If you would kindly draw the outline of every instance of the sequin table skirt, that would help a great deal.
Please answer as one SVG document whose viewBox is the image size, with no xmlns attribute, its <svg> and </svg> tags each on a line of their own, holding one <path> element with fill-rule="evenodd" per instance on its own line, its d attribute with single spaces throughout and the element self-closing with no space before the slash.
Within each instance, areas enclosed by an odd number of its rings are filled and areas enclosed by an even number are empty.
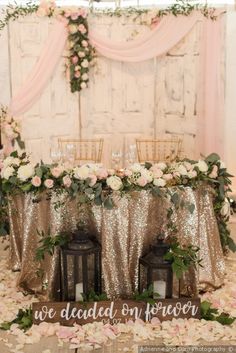
<svg viewBox="0 0 236 353">
<path fill-rule="evenodd" d="M 106 209 L 100 206 L 91 206 L 88 219 L 91 230 L 97 237 L 102 246 L 102 264 L 103 288 L 109 297 L 123 297 L 130 296 L 138 287 L 138 258 L 148 251 L 149 247 L 155 240 L 157 234 L 164 231 L 168 236 L 167 221 L 167 210 L 170 206 L 170 202 L 166 199 L 152 196 L 148 191 L 137 191 L 116 200 L 116 207 L 111 210 Z M 50 234 L 55 235 L 62 231 L 73 231 L 81 217 L 81 209 L 78 208 L 76 200 L 69 200 L 66 194 L 58 195 L 54 192 L 49 200 L 43 193 L 40 202 L 35 202 L 33 193 L 17 195 L 9 199 L 10 231 L 10 262 L 13 270 L 19 270 L 18 286 L 25 291 L 40 294 L 45 300 L 54 300 L 59 298 L 60 285 L 59 272 L 59 252 L 57 248 L 53 256 L 47 255 L 41 264 L 35 261 L 35 251 L 41 238 L 39 233 L 43 231 L 46 235 L 50 229 Z M 207 186 L 203 185 L 195 190 L 188 187 L 178 191 L 186 202 L 193 203 L 195 207 L 192 213 L 186 208 L 181 208 L 173 213 L 172 219 L 178 230 L 177 237 L 182 244 L 192 244 L 200 247 L 199 256 L 202 260 L 202 266 L 185 274 L 181 287 L 182 292 L 195 288 L 202 290 L 211 290 L 222 285 L 225 271 L 224 259 L 221 247 L 218 228 L 213 209 L 213 191 Z M 59 200 L 62 205 L 55 208 Z"/>
</svg>

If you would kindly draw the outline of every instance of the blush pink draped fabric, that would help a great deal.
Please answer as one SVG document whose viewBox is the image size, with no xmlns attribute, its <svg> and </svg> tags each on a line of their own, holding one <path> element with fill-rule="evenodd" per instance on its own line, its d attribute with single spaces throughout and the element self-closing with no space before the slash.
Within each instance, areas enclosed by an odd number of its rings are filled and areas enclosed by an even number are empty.
<svg viewBox="0 0 236 353">
<path fill-rule="evenodd" d="M 198 78 L 197 107 L 197 141 L 196 145 L 199 153 L 206 155 L 213 152 L 218 153 L 224 159 L 224 80 L 222 60 L 222 53 L 224 56 L 223 37 L 224 33 L 223 29 L 225 20 L 224 16 L 219 16 L 218 21 L 205 20 L 202 29 L 202 36 L 203 40 L 201 44 L 199 72 Z"/>
<path fill-rule="evenodd" d="M 192 28 L 199 20 L 203 21 L 202 46 L 200 56 L 200 62 L 198 75 L 197 120 L 197 154 L 201 153 L 206 154 L 214 151 L 223 154 L 223 132 L 222 128 L 223 116 L 223 92 L 220 78 L 221 72 L 220 67 L 221 45 L 220 36 L 222 19 L 219 17 L 216 21 L 208 20 L 199 12 L 194 12 L 189 16 L 176 16 L 170 15 L 163 17 L 158 25 L 150 32 L 133 41 L 125 42 L 115 42 L 110 39 L 102 37 L 90 28 L 89 37 L 91 43 L 101 55 L 112 59 L 127 62 L 138 62 L 142 61 L 163 55 L 176 45 L 179 41 L 189 33 Z M 64 49 L 67 36 L 67 31 L 63 22 L 56 22 L 52 31 L 38 61 L 29 76 L 16 96 L 14 96 L 10 104 L 10 111 L 14 116 L 18 116 L 26 112 L 36 102 L 51 78 L 62 54 Z M 218 10 L 218 15 L 223 11 Z"/>
<path fill-rule="evenodd" d="M 67 37 L 67 30 L 64 23 L 57 21 L 54 26 L 42 51 L 38 60 L 24 83 L 19 91 L 12 99 L 10 103 L 10 111 L 13 116 L 18 116 L 24 113 L 31 108 L 38 99 L 46 87 L 55 70 L 64 50 Z"/>
<path fill-rule="evenodd" d="M 91 44 L 95 47 L 97 52 L 106 57 L 115 60 L 127 62 L 139 62 L 163 55 L 176 45 L 190 31 L 194 25 L 203 15 L 199 12 L 195 12 L 188 16 L 180 16 L 176 17 L 172 15 L 163 17 L 158 25 L 150 32 L 144 35 L 140 39 L 132 40 L 134 41 L 116 43 L 110 39 L 106 39 L 100 36 L 90 29 L 89 36 Z"/>
</svg>

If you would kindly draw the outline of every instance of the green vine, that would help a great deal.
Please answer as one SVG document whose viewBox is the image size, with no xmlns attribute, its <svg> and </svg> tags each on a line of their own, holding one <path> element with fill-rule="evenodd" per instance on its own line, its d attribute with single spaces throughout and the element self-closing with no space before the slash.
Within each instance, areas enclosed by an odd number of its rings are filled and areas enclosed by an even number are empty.
<svg viewBox="0 0 236 353">
<path fill-rule="evenodd" d="M 217 17 L 215 13 L 215 8 L 210 7 L 206 4 L 194 3 L 190 0 L 191 1 L 181 0 L 176 0 L 176 2 L 164 9 L 156 9 L 156 11 L 151 10 L 153 14 L 153 19 L 171 14 L 175 16 L 181 15 L 188 16 L 194 11 L 199 11 L 206 17 L 215 20 Z M 24 17 L 30 14 L 32 14 L 38 11 L 39 7 L 34 1 L 29 0 L 25 5 L 18 5 L 16 2 L 12 4 L 7 5 L 2 11 L 4 17 L 0 21 L 0 31 L 12 20 L 14 21 L 21 17 Z M 99 16 L 103 15 L 119 17 L 129 17 L 134 16 L 134 21 L 138 20 L 143 14 L 147 14 L 151 11 L 146 8 L 128 7 L 124 8 L 118 7 L 114 10 L 110 8 L 104 9 L 95 9 L 91 7 L 87 10 L 89 10 L 91 14 Z M 53 15 L 54 9 L 52 9 L 47 16 L 51 17 Z M 141 21 L 141 23 L 145 23 L 145 21 Z"/>
<path fill-rule="evenodd" d="M 198 253 L 200 249 L 200 248 L 197 247 L 192 245 L 182 246 L 180 244 L 176 237 L 171 239 L 170 247 L 169 251 L 164 255 L 164 259 L 172 262 L 172 269 L 178 279 L 182 278 L 183 274 L 187 271 L 193 266 L 196 267 L 196 265 L 200 265 L 201 267 L 201 260 L 198 259 Z"/>
<path fill-rule="evenodd" d="M 19 5 L 15 2 L 14 4 L 10 4 L 6 6 L 7 7 L 2 10 L 2 14 L 4 15 L 3 19 L 0 20 L 0 31 L 4 29 L 4 28 L 10 21 L 10 20 L 14 21 L 21 17 L 24 17 L 30 14 L 34 13 L 38 10 L 39 6 L 35 4 L 31 1 L 29 1 L 24 5 Z"/>
<path fill-rule="evenodd" d="M 107 301 L 109 300 L 106 293 L 100 293 L 102 294 L 95 293 L 92 289 L 88 294 L 84 293 L 82 293 L 83 301 L 82 303 L 95 302 L 103 301 Z"/>
<path fill-rule="evenodd" d="M 140 293 L 137 291 L 134 293 L 132 299 L 136 301 L 143 301 L 149 303 L 150 305 L 154 305 L 155 304 L 155 300 L 154 297 L 158 298 L 159 297 L 160 297 L 159 293 L 155 293 L 153 289 L 153 285 L 150 285 L 150 286 L 141 293 Z"/>
<path fill-rule="evenodd" d="M 8 234 L 9 234 L 9 225 L 7 209 L 7 198 L 3 191 L 2 190 L 2 180 L 0 176 L 0 236 L 4 236 Z"/>
<path fill-rule="evenodd" d="M 32 309 L 31 307 L 27 309 L 19 309 L 19 310 L 15 319 L 11 321 L 7 322 L 7 321 L 2 323 L 0 326 L 0 329 L 5 330 L 9 330 L 12 324 L 17 324 L 19 325 L 19 329 L 26 331 L 33 325 L 33 320 Z"/>
<path fill-rule="evenodd" d="M 38 235 L 43 239 L 38 240 L 40 245 L 41 246 L 37 247 L 35 255 L 35 260 L 40 262 L 40 261 L 44 260 L 45 256 L 45 254 L 53 255 L 56 247 L 65 245 L 68 241 L 68 235 L 64 233 L 61 233 L 57 235 L 53 236 L 50 234 L 50 230 L 49 229 L 47 236 L 44 231 L 41 231 L 41 232 L 37 230 Z"/>
<path fill-rule="evenodd" d="M 147 14 L 151 11 L 153 15 L 153 19 L 157 17 L 162 17 L 171 14 L 175 16 L 181 15 L 188 16 L 194 11 L 200 11 L 203 15 L 203 16 L 211 19 L 215 21 L 217 17 L 215 14 L 215 8 L 210 7 L 206 4 L 202 4 L 184 0 L 176 0 L 176 2 L 164 9 L 158 9 L 158 8 L 150 10 L 151 9 L 136 7 L 124 7 L 126 8 L 118 7 L 115 9 L 108 8 L 104 9 L 96 9 L 92 8 L 90 9 L 91 13 L 97 16 L 106 15 L 112 17 L 121 17 L 123 16 L 127 18 L 134 16 L 133 20 L 135 21 L 140 18 L 143 14 Z"/>
<path fill-rule="evenodd" d="M 213 308 L 211 303 L 207 301 L 203 301 L 202 303 L 201 301 L 201 319 L 202 319 L 210 321 L 216 321 L 223 325 L 231 325 L 236 319 L 236 317 L 232 317 L 227 313 L 224 312 L 220 313 L 219 314 L 219 310 L 215 308 Z"/>
</svg>

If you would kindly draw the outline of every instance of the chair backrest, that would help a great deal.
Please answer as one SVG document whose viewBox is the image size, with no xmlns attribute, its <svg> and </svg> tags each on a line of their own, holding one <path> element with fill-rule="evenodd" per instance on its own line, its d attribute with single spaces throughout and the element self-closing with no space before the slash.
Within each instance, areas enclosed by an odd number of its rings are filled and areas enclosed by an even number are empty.
<svg viewBox="0 0 236 353">
<path fill-rule="evenodd" d="M 75 161 L 78 162 L 90 162 L 101 163 L 103 148 L 104 139 L 60 139 L 58 140 L 59 144 L 59 146 L 64 152 L 67 148 L 71 148 L 68 146 L 75 146 Z"/>
<path fill-rule="evenodd" d="M 153 140 L 145 139 L 136 139 L 136 143 L 138 160 L 140 163 L 148 161 L 150 162 L 169 161 L 173 161 L 180 156 L 181 150 L 182 140 L 178 138 L 174 138 L 170 139 L 157 139 Z"/>
</svg>

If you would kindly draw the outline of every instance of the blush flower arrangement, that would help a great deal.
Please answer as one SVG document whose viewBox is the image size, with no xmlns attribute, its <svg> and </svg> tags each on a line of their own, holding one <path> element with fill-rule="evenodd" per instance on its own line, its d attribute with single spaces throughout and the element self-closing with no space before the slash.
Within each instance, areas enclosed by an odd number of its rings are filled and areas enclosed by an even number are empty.
<svg viewBox="0 0 236 353">
<path fill-rule="evenodd" d="M 213 153 L 203 160 L 196 161 L 185 159 L 181 161 L 166 163 L 161 162 L 154 164 L 147 163 L 144 165 L 136 163 L 125 169 L 116 171 L 112 169 L 107 169 L 100 165 L 94 164 L 87 164 L 68 169 L 61 165 L 54 164 L 52 165 L 42 163 L 34 164 L 31 163 L 26 153 L 20 155 L 15 151 L 2 162 L 1 176 L 2 180 L 2 190 L 6 195 L 11 194 L 13 195 L 20 192 L 30 192 L 34 193 L 36 198 L 40 193 L 45 191 L 49 194 L 53 192 L 62 193 L 67 193 L 69 197 L 76 198 L 80 204 L 87 203 L 103 206 L 108 209 L 115 207 L 116 199 L 132 192 L 146 190 L 158 197 L 165 197 L 169 198 L 174 207 L 178 207 L 180 200 L 176 191 L 185 187 L 190 187 L 195 188 L 204 183 L 210 185 L 215 195 L 214 208 L 220 231 L 223 248 L 236 251 L 236 246 L 230 236 L 227 226 L 229 208 L 226 207 L 228 201 L 227 192 L 230 191 L 231 177 L 218 155 Z M 194 205 L 186 205 L 190 212 L 194 212 Z"/>
<path fill-rule="evenodd" d="M 14 146 L 16 142 L 17 142 L 20 148 L 24 150 L 25 145 L 21 138 L 20 131 L 20 121 L 16 119 L 8 113 L 8 109 L 6 107 L 2 106 L 0 108 L 0 122 L 1 130 L 6 139 Z"/>
</svg>

